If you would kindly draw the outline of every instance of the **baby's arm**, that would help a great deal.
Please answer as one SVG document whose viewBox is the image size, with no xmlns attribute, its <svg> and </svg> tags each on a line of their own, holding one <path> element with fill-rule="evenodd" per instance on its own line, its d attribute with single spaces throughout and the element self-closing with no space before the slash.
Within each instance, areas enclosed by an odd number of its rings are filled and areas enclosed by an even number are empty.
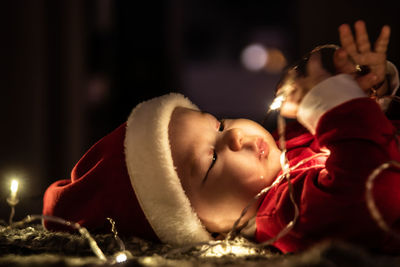
<svg viewBox="0 0 400 267">
<path fill-rule="evenodd" d="M 304 161 L 304 165 L 291 171 L 291 176 L 299 210 L 299 217 L 292 231 L 278 242 L 278 247 L 290 251 L 302 248 L 328 237 L 353 240 L 369 246 L 380 247 L 385 236 L 373 220 L 367 208 L 365 197 L 365 183 L 367 178 L 376 167 L 390 160 L 400 161 L 400 155 L 395 135 L 396 129 L 387 118 L 375 100 L 369 98 L 352 73 L 346 74 L 338 74 L 327 71 L 322 67 L 320 53 L 315 53 L 310 56 L 306 65 L 306 75 L 296 77 L 291 84 L 297 90 L 305 93 L 298 103 L 297 118 L 315 137 L 317 141 L 309 146 L 288 152 Z M 391 169 L 383 172 L 376 180 L 373 191 L 376 204 L 390 227 L 400 218 L 400 197 L 400 171 Z M 259 224 L 288 222 L 294 216 L 286 184 L 277 185 L 276 195 L 270 194 L 268 200 L 276 196 L 278 200 L 272 203 L 274 215 L 267 213 L 270 202 L 264 201 L 263 206 L 266 212 L 259 215 Z M 314 163 L 310 156 L 329 150 L 329 156 L 321 155 Z M 277 234 L 273 230 L 267 230 L 269 238 Z"/>
<path fill-rule="evenodd" d="M 393 160 L 400 162 L 400 155 L 396 138 L 396 130 L 375 101 L 365 96 L 364 92 L 350 75 L 341 74 L 326 79 L 310 90 L 301 103 L 298 118 L 315 136 L 320 146 L 330 152 L 324 168 L 313 170 L 308 174 L 302 194 L 302 207 L 301 212 L 304 223 L 300 225 L 307 231 L 315 233 L 313 229 L 326 229 L 337 232 L 339 236 L 361 241 L 365 245 L 378 247 L 382 245 L 382 237 L 386 235 L 378 228 L 367 209 L 365 194 L 365 186 L 367 178 L 374 170 L 383 163 Z M 385 221 L 391 228 L 400 217 L 400 196 L 399 192 L 400 184 L 400 172 L 393 168 L 380 173 L 374 184 L 373 195 L 375 202 Z M 332 92 L 340 92 L 340 98 L 336 97 Z M 323 236 L 324 230 L 316 233 Z"/>
<path fill-rule="evenodd" d="M 342 74 L 349 74 L 358 84 L 363 91 L 368 95 L 377 100 L 384 111 L 389 105 L 391 98 L 383 96 L 394 96 L 399 86 L 399 81 L 397 69 L 394 65 L 386 60 L 386 52 L 390 34 L 390 27 L 384 26 L 378 39 L 374 45 L 374 50 L 371 50 L 364 22 L 358 21 L 355 25 L 355 38 L 352 33 L 349 26 L 345 24 L 339 27 L 339 33 L 341 40 L 342 47 L 336 50 L 333 54 L 333 58 L 329 65 L 333 63 L 335 70 L 325 70 L 328 75 Z M 314 84 L 309 81 L 304 82 L 304 76 L 309 76 L 309 66 L 306 66 L 305 75 L 298 71 L 297 65 L 288 70 L 283 76 L 280 83 L 277 88 L 278 94 L 283 93 L 285 98 L 280 111 L 282 116 L 290 118 L 295 118 L 301 100 Z M 305 57 L 308 61 L 314 55 L 322 54 L 320 49 L 314 49 L 309 56 Z M 303 59 L 303 64 L 311 65 Z M 321 60 L 331 60 L 325 57 Z"/>
<path fill-rule="evenodd" d="M 395 66 L 386 60 L 386 54 L 389 42 L 390 32 L 390 27 L 386 25 L 382 27 L 380 34 L 375 43 L 372 49 L 364 21 L 360 20 L 354 23 L 355 35 L 353 36 L 350 26 L 346 24 L 341 25 L 338 30 L 342 47 L 335 52 L 334 57 L 334 63 L 338 73 L 346 73 L 352 75 L 362 89 L 370 96 L 377 98 L 378 102 L 385 112 L 391 100 L 392 99 L 384 96 L 394 96 L 399 86 L 399 81 L 398 72 Z M 360 70 L 369 71 L 369 73 L 364 73 Z"/>
</svg>

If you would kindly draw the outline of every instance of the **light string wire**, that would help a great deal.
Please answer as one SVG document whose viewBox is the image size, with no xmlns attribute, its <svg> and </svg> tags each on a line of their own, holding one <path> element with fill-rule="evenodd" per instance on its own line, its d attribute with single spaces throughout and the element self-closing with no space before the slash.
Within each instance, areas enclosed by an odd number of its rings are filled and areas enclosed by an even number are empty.
<svg viewBox="0 0 400 267">
<path fill-rule="evenodd" d="M 11 224 L 2 230 L 16 227 L 20 227 L 26 224 L 36 220 L 53 222 L 67 226 L 79 232 L 83 238 L 87 239 L 90 247 L 92 251 L 100 261 L 107 262 L 111 264 L 119 262 L 118 257 L 119 255 L 124 254 L 126 259 L 132 257 L 131 253 L 125 249 L 125 246 L 123 242 L 119 237 L 115 225 L 115 221 L 110 218 L 106 218 L 110 223 L 112 227 L 111 231 L 112 231 L 114 239 L 116 240 L 119 246 L 120 251 L 115 254 L 114 257 L 108 258 L 105 255 L 98 245 L 95 239 L 91 236 L 89 232 L 86 228 L 75 222 L 68 221 L 59 217 L 47 215 L 29 215 L 20 221 Z"/>
<path fill-rule="evenodd" d="M 113 234 L 114 239 L 115 239 L 119 246 L 121 251 L 126 251 L 125 245 L 121 239 L 118 235 L 118 232 L 115 225 L 116 224 L 114 220 L 112 218 L 108 217 L 106 219 L 110 222 L 111 226 L 111 231 Z"/>
<path fill-rule="evenodd" d="M 375 202 L 373 195 L 373 188 L 375 179 L 385 170 L 392 166 L 400 169 L 400 163 L 396 161 L 390 161 L 382 164 L 377 167 L 369 176 L 365 184 L 366 188 L 366 192 L 365 194 L 366 198 L 367 206 L 372 217 L 381 229 L 395 236 L 400 239 L 400 234 L 392 230 L 390 226 L 386 223 Z"/>
<path fill-rule="evenodd" d="M 107 261 L 107 259 L 95 240 L 90 234 L 88 230 L 84 227 L 80 225 L 77 223 L 65 220 L 61 218 L 55 216 L 43 215 L 29 215 L 26 217 L 18 222 L 16 222 L 8 226 L 9 228 L 14 227 L 19 227 L 36 220 L 39 220 L 44 221 L 44 220 L 52 222 L 61 224 L 72 228 L 73 229 L 78 231 L 81 235 L 83 237 L 87 239 L 89 243 L 89 245 L 94 254 L 102 261 Z"/>
<path fill-rule="evenodd" d="M 373 170 L 370 175 L 369 175 L 365 184 L 366 189 L 365 196 L 367 207 L 370 214 L 373 219 L 378 226 L 383 230 L 388 233 L 392 235 L 396 238 L 400 240 L 400 234 L 392 229 L 385 221 L 376 204 L 374 199 L 373 192 L 374 182 L 377 177 L 385 170 L 392 166 L 400 169 L 400 163 L 394 160 L 390 160 L 390 161 L 383 163 Z M 400 97 L 395 95 L 391 95 L 387 96 L 383 96 L 376 99 L 390 99 L 396 102 L 400 102 Z M 396 142 L 398 146 L 398 150 L 400 151 L 400 142 L 398 137 L 400 132 L 399 128 L 394 136 Z"/>
<path fill-rule="evenodd" d="M 376 99 L 385 99 L 385 98 L 394 100 L 396 102 L 400 102 L 400 97 L 398 96 L 392 95 L 394 96 L 383 96 Z"/>
<path fill-rule="evenodd" d="M 398 96 L 391 96 L 390 98 L 396 101 L 396 102 L 400 102 L 400 97 Z"/>
<path fill-rule="evenodd" d="M 374 198 L 373 193 L 374 182 L 377 177 L 385 170 L 391 167 L 395 167 L 400 170 L 400 162 L 394 160 L 390 160 L 390 161 L 383 163 L 373 170 L 367 179 L 365 186 L 366 188 L 365 197 L 368 210 L 371 216 L 378 226 L 384 231 L 395 237 L 396 239 L 400 240 L 400 233 L 395 231 L 387 224 L 377 206 Z M 399 152 L 400 150 L 399 134 L 400 130 L 397 130 L 394 136 Z"/>
<path fill-rule="evenodd" d="M 18 204 L 19 200 L 16 196 L 12 197 L 9 197 L 6 199 L 8 204 L 9 204 L 11 210 L 10 212 L 9 221 L 9 225 L 11 225 L 13 221 L 13 218 L 15 214 L 15 206 Z"/>
<path fill-rule="evenodd" d="M 14 215 L 15 215 L 15 205 L 10 205 L 11 211 L 10 210 L 9 222 L 10 226 L 12 224 Z"/>
</svg>

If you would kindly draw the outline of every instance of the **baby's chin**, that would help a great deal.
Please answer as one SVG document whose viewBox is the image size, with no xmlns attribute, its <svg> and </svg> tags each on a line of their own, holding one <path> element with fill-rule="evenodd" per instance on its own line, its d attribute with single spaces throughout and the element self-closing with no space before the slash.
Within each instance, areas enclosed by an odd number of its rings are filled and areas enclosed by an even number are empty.
<svg viewBox="0 0 400 267">
<path fill-rule="evenodd" d="M 264 170 L 263 174 L 259 175 L 260 176 L 253 178 L 256 180 L 253 182 L 257 184 L 256 192 L 258 193 L 262 190 L 271 185 L 275 181 L 277 176 L 278 176 L 280 169 L 280 165 L 276 166 L 273 167 L 275 168 L 271 168 L 271 166 L 265 170 Z"/>
<path fill-rule="evenodd" d="M 249 200 L 249 202 L 254 198 L 264 189 L 268 187 L 272 184 L 273 180 L 268 178 L 268 177 L 259 176 L 258 178 L 254 178 L 254 179 L 252 182 L 252 188 L 247 191 L 248 192 L 247 197 Z"/>
</svg>

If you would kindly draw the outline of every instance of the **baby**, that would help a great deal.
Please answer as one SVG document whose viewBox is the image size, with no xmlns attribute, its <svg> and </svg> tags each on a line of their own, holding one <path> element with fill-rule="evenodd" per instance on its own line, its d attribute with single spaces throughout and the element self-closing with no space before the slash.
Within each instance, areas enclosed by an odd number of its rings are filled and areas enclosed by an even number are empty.
<svg viewBox="0 0 400 267">
<path fill-rule="evenodd" d="M 335 70 L 343 74 L 336 75 L 323 68 L 320 50 L 313 51 L 304 63 L 303 73 L 299 72 L 299 65 L 289 70 L 281 84 L 289 87 L 281 114 L 296 117 L 306 128 L 294 123 L 286 128 L 286 153 L 289 169 L 282 169 L 281 152 L 271 134 L 258 124 L 249 120 L 219 120 L 210 114 L 202 112 L 186 98 L 178 94 L 165 95 L 140 104 L 134 108 L 126 123 L 96 143 L 82 158 L 73 169 L 70 179 L 55 182 L 47 190 L 44 197 L 43 213 L 74 221 L 94 231 L 108 231 L 107 217 L 113 218 L 120 233 L 175 244 L 195 243 L 223 237 L 229 231 L 244 209 L 257 193 L 274 182 L 276 178 L 289 172 L 293 185 L 294 199 L 299 208 L 299 218 L 291 231 L 273 244 L 283 252 L 299 251 L 325 238 L 340 238 L 377 247 L 392 244 L 369 216 L 364 199 L 364 186 L 367 176 L 380 164 L 389 160 L 400 160 L 395 134 L 396 130 L 373 99 L 367 97 L 365 91 L 374 90 L 374 97 L 388 94 L 389 85 L 386 81 L 386 49 L 389 37 L 388 28 L 383 28 L 374 50 L 370 50 L 364 23 L 356 23 L 357 46 L 346 25 L 339 29 L 343 48 L 334 52 Z M 276 236 L 294 216 L 293 206 L 290 200 L 288 182 L 282 179 L 264 196 L 251 205 L 243 217 L 245 235 L 259 242 L 264 242 Z M 375 184 L 374 195 L 378 206 L 387 222 L 394 228 L 400 217 L 400 208 L 392 205 L 400 200 L 398 185 L 400 176 L 394 169 L 384 172 Z M 357 64 L 369 66 L 369 75 L 352 75 L 355 65 L 348 60 L 350 56 Z M 45 221 L 45 226 L 50 229 L 61 229 L 58 225 Z"/>
</svg>

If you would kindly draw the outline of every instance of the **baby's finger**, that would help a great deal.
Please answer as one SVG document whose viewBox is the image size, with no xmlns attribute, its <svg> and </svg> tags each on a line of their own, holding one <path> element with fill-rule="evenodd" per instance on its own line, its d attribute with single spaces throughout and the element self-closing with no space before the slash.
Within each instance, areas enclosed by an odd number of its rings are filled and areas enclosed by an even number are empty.
<svg viewBox="0 0 400 267">
<path fill-rule="evenodd" d="M 373 73 L 369 73 L 369 74 L 364 75 L 356 78 L 356 80 L 361 89 L 367 93 L 369 93 L 370 89 L 376 84 L 377 80 L 377 76 Z"/>
<path fill-rule="evenodd" d="M 390 28 L 388 25 L 384 25 L 386 26 L 383 26 L 380 34 L 376 42 L 375 43 L 375 52 L 384 54 L 385 53 L 386 53 L 389 41 L 391 29 Z"/>
<path fill-rule="evenodd" d="M 334 53 L 333 58 L 333 62 L 335 67 L 338 72 L 342 72 L 341 71 L 347 63 L 349 61 L 347 52 L 342 48 L 338 48 Z"/>
<path fill-rule="evenodd" d="M 287 118 L 296 118 L 296 116 L 299 106 L 299 104 L 304 94 L 301 89 L 297 88 L 294 88 L 294 89 L 290 91 L 286 97 L 285 101 L 282 104 L 280 108 L 280 115 Z"/>
<path fill-rule="evenodd" d="M 337 73 L 345 73 L 349 74 L 355 72 L 355 65 L 352 60 L 347 53 L 343 48 L 340 48 L 336 50 L 333 57 L 333 60 L 336 70 Z"/>
<path fill-rule="evenodd" d="M 370 44 L 367 31 L 366 30 L 366 26 L 364 22 L 365 21 L 360 20 L 356 22 L 355 22 L 354 26 L 356 35 L 356 39 L 358 50 L 360 53 L 364 53 L 369 52 L 371 47 Z"/>
<path fill-rule="evenodd" d="M 282 103 L 282 105 L 280 111 L 280 115 L 287 118 L 296 118 L 299 106 L 297 103 L 291 102 L 285 101 L 287 102 Z"/>
<path fill-rule="evenodd" d="M 357 48 L 357 47 L 354 40 L 353 35 L 350 28 L 348 24 L 341 24 L 343 25 L 339 26 L 339 34 L 341 45 L 347 52 L 348 53 L 353 56 L 354 55 L 358 53 Z"/>
<path fill-rule="evenodd" d="M 363 65 L 374 66 L 381 64 L 385 64 L 386 60 L 386 58 L 385 54 L 376 53 L 372 52 L 370 52 L 358 56 L 357 58 L 357 62 L 359 65 Z"/>
</svg>

